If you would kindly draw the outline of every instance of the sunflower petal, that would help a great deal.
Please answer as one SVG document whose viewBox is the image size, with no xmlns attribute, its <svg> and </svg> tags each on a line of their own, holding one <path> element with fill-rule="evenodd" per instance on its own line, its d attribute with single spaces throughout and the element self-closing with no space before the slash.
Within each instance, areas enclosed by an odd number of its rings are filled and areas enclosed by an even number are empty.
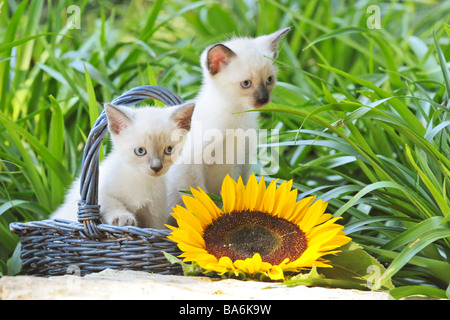
<svg viewBox="0 0 450 320">
<path fill-rule="evenodd" d="M 212 222 L 213 218 L 211 214 L 207 208 L 197 199 L 189 196 L 183 195 L 182 197 L 185 205 L 187 209 L 191 212 L 202 222 L 204 227 Z"/>
<path fill-rule="evenodd" d="M 276 184 L 278 180 L 278 179 L 276 180 L 272 180 L 268 187 L 267 188 L 263 199 L 262 210 L 260 211 L 271 214 L 275 203 Z"/>
<path fill-rule="evenodd" d="M 255 205 L 255 211 L 262 211 L 263 209 L 263 201 L 266 191 L 266 186 L 264 178 L 262 176 L 258 184 L 257 197 L 257 199 Z"/>
<path fill-rule="evenodd" d="M 271 280 L 284 280 L 284 276 L 283 269 L 279 266 L 273 266 L 268 272 L 267 274 Z"/>
<path fill-rule="evenodd" d="M 222 214 L 222 212 L 217 206 L 214 201 L 210 198 L 206 192 L 204 192 L 199 186 L 198 190 L 192 188 L 191 190 L 194 196 L 199 202 L 203 204 L 203 205 L 208 211 L 211 215 L 213 220 L 217 218 L 218 216 Z"/>
<path fill-rule="evenodd" d="M 235 187 L 236 193 L 235 199 L 234 210 L 232 211 L 244 211 L 246 206 L 245 189 L 245 187 L 243 183 L 242 177 L 239 177 Z"/>
<path fill-rule="evenodd" d="M 224 212 L 229 213 L 233 211 L 234 209 L 235 204 L 236 200 L 236 182 L 228 175 L 227 175 L 224 180 L 222 184 L 222 186 L 221 193 L 223 202 Z"/>
<path fill-rule="evenodd" d="M 311 196 L 303 199 L 298 202 L 297 201 L 296 207 L 293 212 L 292 216 L 289 220 L 296 224 L 300 224 L 299 223 L 303 218 L 306 212 L 308 207 L 313 203 L 316 197 L 315 196 Z"/>
<path fill-rule="evenodd" d="M 251 210 L 256 207 L 255 206 L 258 196 L 258 183 L 256 177 L 254 173 L 252 173 L 252 174 L 248 180 L 247 184 L 245 188 L 245 196 L 246 202 L 245 206 L 246 210 Z"/>
<path fill-rule="evenodd" d="M 302 231 L 306 232 L 308 231 L 317 224 L 320 218 L 324 212 L 326 208 L 326 205 L 324 209 L 324 207 L 323 203 L 325 203 L 320 199 L 319 199 L 311 205 L 307 210 L 302 220 L 300 221 L 299 226 Z"/>
</svg>

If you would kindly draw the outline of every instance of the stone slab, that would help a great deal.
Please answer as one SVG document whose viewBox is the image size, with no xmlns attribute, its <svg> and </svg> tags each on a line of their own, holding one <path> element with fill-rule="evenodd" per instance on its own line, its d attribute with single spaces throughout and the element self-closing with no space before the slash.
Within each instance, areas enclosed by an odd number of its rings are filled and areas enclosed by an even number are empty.
<svg viewBox="0 0 450 320">
<path fill-rule="evenodd" d="M 101 272 L 81 277 L 70 275 L 46 278 L 27 276 L 4 277 L 0 279 L 0 300 L 15 299 L 43 299 L 47 300 L 80 299 L 118 299 L 122 300 L 131 299 L 175 300 L 237 300 L 241 299 L 276 300 L 323 300 L 327 299 L 340 300 L 388 300 L 388 294 L 383 292 L 375 292 L 300 286 L 288 287 L 275 283 L 248 281 L 242 281 L 230 279 L 224 280 L 217 280 L 205 277 L 196 277 L 163 275 L 132 271 L 118 271 L 109 269 Z"/>
</svg>

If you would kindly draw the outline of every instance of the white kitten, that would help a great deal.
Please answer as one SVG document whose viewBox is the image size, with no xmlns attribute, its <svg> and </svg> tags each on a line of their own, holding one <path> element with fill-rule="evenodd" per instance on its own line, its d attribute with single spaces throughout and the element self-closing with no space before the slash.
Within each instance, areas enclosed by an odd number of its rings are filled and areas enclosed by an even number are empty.
<svg viewBox="0 0 450 320">
<path fill-rule="evenodd" d="M 222 182 L 228 173 L 235 180 L 241 175 L 245 182 L 250 175 L 251 168 L 249 163 L 236 163 L 237 138 L 232 132 L 237 129 L 248 130 L 258 130 L 257 117 L 255 112 L 241 113 L 248 110 L 257 109 L 270 102 L 270 95 L 275 85 L 276 79 L 276 70 L 273 60 L 278 56 L 277 47 L 279 41 L 291 28 L 285 28 L 272 34 L 253 38 L 236 38 L 226 42 L 210 46 L 201 54 L 201 64 L 203 71 L 203 86 L 195 100 L 196 106 L 192 119 L 192 129 L 178 163 L 171 167 L 168 173 L 168 184 L 169 210 L 177 204 L 182 205 L 181 191 L 198 186 L 207 192 L 219 195 Z M 226 145 L 232 143 L 233 149 L 226 150 Z M 248 140 L 245 147 L 248 154 Z M 235 153 L 230 155 L 230 150 Z M 221 135 L 221 139 L 216 138 Z"/>
<path fill-rule="evenodd" d="M 141 227 L 162 228 L 167 221 L 166 180 L 165 174 L 178 156 L 184 143 L 184 138 L 190 129 L 191 117 L 195 106 L 192 102 L 179 106 L 160 108 L 149 107 L 135 108 L 106 104 L 105 109 L 108 120 L 108 127 L 113 144 L 113 148 L 109 155 L 102 162 L 99 169 L 99 195 L 100 213 L 102 222 L 121 226 L 132 225 Z M 74 183 L 68 193 L 64 204 L 53 214 L 52 218 L 60 218 L 77 221 L 77 204 L 79 196 L 79 178 Z"/>
</svg>

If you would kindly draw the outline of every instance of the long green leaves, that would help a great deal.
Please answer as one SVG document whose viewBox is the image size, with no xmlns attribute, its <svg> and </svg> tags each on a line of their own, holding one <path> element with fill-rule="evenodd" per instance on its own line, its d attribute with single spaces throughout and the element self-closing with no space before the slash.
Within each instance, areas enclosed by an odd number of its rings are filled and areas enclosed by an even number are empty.
<svg viewBox="0 0 450 320">
<path fill-rule="evenodd" d="M 80 169 L 82 151 L 86 137 L 102 106 L 129 88 L 151 83 L 171 88 L 186 99 L 193 98 L 202 83 L 198 57 L 205 47 L 234 35 L 257 36 L 287 26 L 294 28 L 281 43 L 278 64 L 278 84 L 272 95 L 273 104 L 260 110 L 260 126 L 265 129 L 277 128 L 281 130 L 279 143 L 270 145 L 280 149 L 278 178 L 292 179 L 301 196 L 316 195 L 328 201 L 330 213 L 341 217 L 346 230 L 354 241 L 388 267 L 378 280 L 379 286 L 390 281 L 396 286 L 391 295 L 397 299 L 417 292 L 443 298 L 448 286 L 450 254 L 449 218 L 450 198 L 450 118 L 448 100 L 450 91 L 448 22 L 450 18 L 450 5 L 445 1 L 432 4 L 359 0 L 355 2 L 335 1 L 331 7 L 316 0 L 306 2 L 265 0 L 257 2 L 239 0 L 231 2 L 195 1 L 187 5 L 182 1 L 161 1 L 112 5 L 104 2 L 87 6 L 88 0 L 81 3 L 81 29 L 69 29 L 64 13 L 72 1 L 51 2 L 37 1 L 21 1 L 12 11 L 13 2 L 4 2 L 0 21 L 0 133 L 0 274 L 17 272 L 17 238 L 8 231 L 9 222 L 46 218 L 62 201 L 65 190 Z M 370 4 L 382 7 L 381 29 L 368 30 L 366 9 Z M 107 152 L 109 145 L 106 140 L 102 153 Z"/>
</svg>

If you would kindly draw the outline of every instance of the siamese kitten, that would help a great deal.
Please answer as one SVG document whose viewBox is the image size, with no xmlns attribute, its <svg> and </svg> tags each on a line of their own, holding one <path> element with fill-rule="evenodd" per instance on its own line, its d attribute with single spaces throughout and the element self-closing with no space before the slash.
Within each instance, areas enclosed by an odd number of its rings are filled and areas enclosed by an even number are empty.
<svg viewBox="0 0 450 320">
<path fill-rule="evenodd" d="M 290 28 L 285 28 L 274 33 L 254 38 L 235 38 L 229 41 L 212 45 L 203 52 L 200 59 L 203 72 L 203 85 L 195 101 L 196 106 L 192 119 L 192 128 L 178 163 L 171 167 L 168 173 L 168 183 L 169 211 L 174 206 L 183 204 L 180 191 L 189 190 L 190 187 L 200 187 L 206 192 L 219 195 L 223 179 L 228 173 L 235 181 L 240 175 L 245 183 L 252 172 L 249 164 L 229 160 L 236 159 L 236 154 L 226 154 L 231 150 L 226 148 L 227 144 L 234 143 L 234 147 L 231 151 L 236 153 L 236 136 L 232 133 L 238 130 L 258 129 L 256 112 L 245 112 L 246 111 L 260 108 L 270 102 L 271 94 L 276 82 L 276 69 L 273 61 L 278 55 L 277 47 L 281 38 L 289 32 Z M 221 133 L 221 139 L 217 139 L 217 132 Z M 210 138 L 215 131 L 215 139 Z M 248 153 L 248 141 L 245 147 Z"/>
<path fill-rule="evenodd" d="M 108 128 L 111 135 L 113 149 L 100 165 L 99 172 L 99 198 L 101 222 L 121 226 L 127 225 L 154 228 L 163 228 L 167 221 L 166 178 L 165 174 L 178 156 L 184 143 L 184 138 L 190 129 L 191 119 L 195 104 L 187 103 L 179 106 L 160 108 L 148 107 L 134 108 L 105 104 L 105 110 L 108 120 Z M 64 204 L 53 214 L 52 218 L 60 218 L 77 221 L 77 203 L 79 199 L 79 179 L 77 179 L 68 193 Z"/>
</svg>

